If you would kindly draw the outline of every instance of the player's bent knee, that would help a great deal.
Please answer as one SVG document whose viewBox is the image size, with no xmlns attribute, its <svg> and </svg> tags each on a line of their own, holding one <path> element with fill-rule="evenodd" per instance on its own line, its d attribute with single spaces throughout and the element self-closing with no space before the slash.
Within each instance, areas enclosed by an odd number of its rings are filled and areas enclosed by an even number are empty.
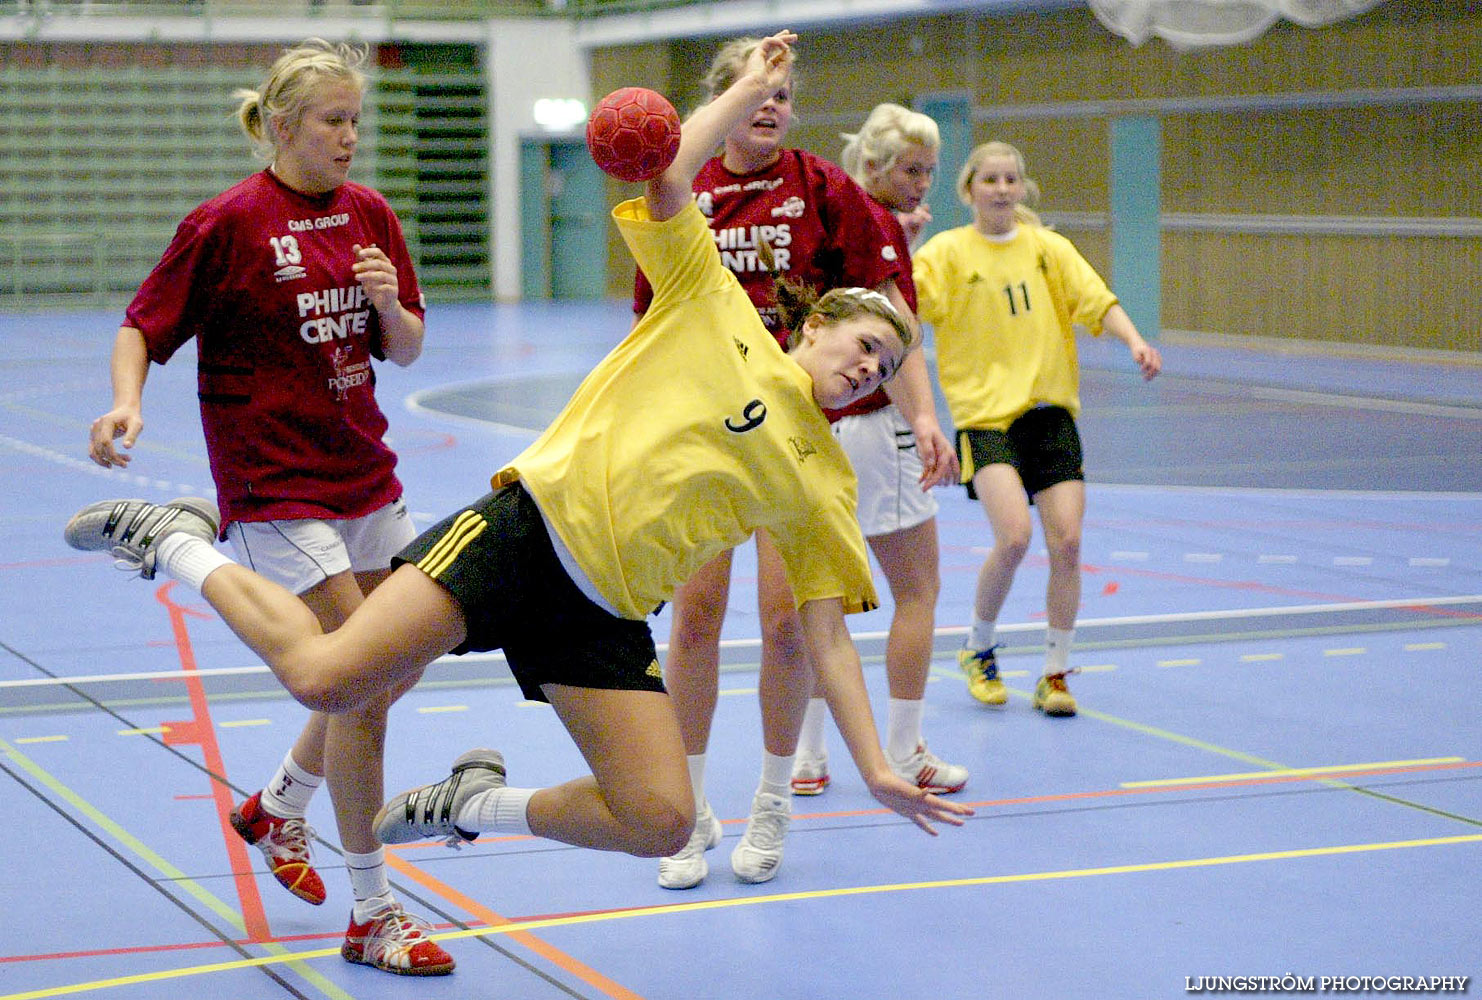
<svg viewBox="0 0 1482 1000">
<path fill-rule="evenodd" d="M 354 692 L 338 681 L 330 671 L 310 660 L 289 657 L 281 659 L 273 665 L 274 673 L 295 700 L 313 711 L 335 714 L 354 708 L 364 701 L 364 693 Z"/>
<path fill-rule="evenodd" d="M 626 815 L 620 817 L 627 827 L 630 840 L 627 852 L 638 857 L 666 857 L 677 853 L 685 847 L 695 824 L 695 813 L 692 800 L 686 804 L 672 802 L 658 795 L 647 796 L 641 807 L 626 810 Z"/>
</svg>

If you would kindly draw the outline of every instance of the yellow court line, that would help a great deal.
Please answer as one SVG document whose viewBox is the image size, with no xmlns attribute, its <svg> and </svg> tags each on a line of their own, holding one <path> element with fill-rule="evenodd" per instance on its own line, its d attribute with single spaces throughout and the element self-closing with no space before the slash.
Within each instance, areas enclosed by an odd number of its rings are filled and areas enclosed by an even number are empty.
<svg viewBox="0 0 1482 1000">
<path fill-rule="evenodd" d="M 246 932 L 244 920 L 238 912 L 170 862 L 4 740 L 0 738 L 0 752 L 77 812 L 90 820 L 108 835 L 241 934 Z M 354 1000 L 351 996 L 314 969 L 296 966 L 295 970 L 331 1000 Z M 60 987 L 22 995 L 39 997 L 59 996 L 82 991 L 74 987 Z M 271 943 L 265 946 L 278 953 L 275 957 L 276 961 L 293 963 L 297 960 L 280 945 Z"/>
<path fill-rule="evenodd" d="M 1318 774 L 1328 775 L 1338 773 L 1463 762 L 1464 757 L 1446 757 L 1299 768 L 1271 769 L 1255 772 L 1124 782 L 1119 787 L 1130 788 L 1162 787 L 1264 778 Z"/>
<path fill-rule="evenodd" d="M 1297 849 L 1281 851 L 1089 868 L 817 890 L 684 903 L 538 919 L 485 928 L 472 928 L 430 935 L 439 941 L 530 931 L 644 917 L 661 916 L 756 905 L 932 889 L 947 889 L 1193 869 L 1248 863 L 1346 855 L 1435 846 L 1450 846 L 1482 842 L 1482 833 L 1446 837 Z M 337 956 L 341 953 L 337 947 L 204 965 L 74 984 L 0 996 L 0 1000 L 36 1000 L 150 982 L 157 982 L 225 971 Z"/>
<path fill-rule="evenodd" d="M 23 744 L 44 743 L 65 741 L 69 740 L 69 736 L 65 735 L 50 735 L 48 736 L 26 737 L 17 738 L 13 741 L 17 744 Z"/>
<path fill-rule="evenodd" d="M 271 725 L 271 720 L 264 718 L 260 719 L 252 719 L 218 722 L 217 725 L 221 728 L 254 727 Z"/>
<path fill-rule="evenodd" d="M 446 705 L 444 706 L 423 706 L 416 709 L 417 713 L 422 714 L 433 714 L 468 711 L 469 706 L 465 705 Z"/>
</svg>

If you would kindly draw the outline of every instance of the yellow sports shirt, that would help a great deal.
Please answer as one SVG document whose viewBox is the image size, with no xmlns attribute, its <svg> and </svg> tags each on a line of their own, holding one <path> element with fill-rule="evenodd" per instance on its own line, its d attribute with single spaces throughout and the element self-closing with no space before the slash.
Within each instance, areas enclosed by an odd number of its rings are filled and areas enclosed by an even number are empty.
<svg viewBox="0 0 1482 1000">
<path fill-rule="evenodd" d="M 920 318 L 934 327 L 939 378 L 954 424 L 960 429 L 1003 430 L 1029 409 L 1042 404 L 1061 405 L 1074 415 L 1079 414 L 1079 364 L 1072 326 L 1080 324 L 1099 336 L 1104 313 L 1119 300 L 1066 238 L 1041 227 L 1021 223 L 1014 238 L 1003 242 L 990 240 L 970 225 L 938 233 L 911 256 Z"/>
<path fill-rule="evenodd" d="M 874 608 L 876 597 L 857 518 L 855 476 L 811 393 L 811 380 L 766 331 L 745 292 L 722 264 L 706 221 L 693 203 L 668 221 L 653 222 L 642 198 L 619 204 L 612 214 L 639 267 L 654 284 L 654 302 L 625 339 L 587 376 L 560 414 L 536 441 L 493 478 L 495 488 L 520 479 L 597 591 L 622 615 L 640 620 L 658 607 L 702 565 L 764 527 L 778 545 L 797 604 L 838 596 L 849 613 Z"/>
</svg>

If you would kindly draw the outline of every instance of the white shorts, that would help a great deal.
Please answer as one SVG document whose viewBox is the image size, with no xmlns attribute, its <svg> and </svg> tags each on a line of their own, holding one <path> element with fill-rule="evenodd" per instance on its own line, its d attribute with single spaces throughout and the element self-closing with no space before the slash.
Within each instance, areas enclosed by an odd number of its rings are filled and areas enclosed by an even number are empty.
<svg viewBox="0 0 1482 1000">
<path fill-rule="evenodd" d="M 936 515 L 939 505 L 931 492 L 922 490 L 919 480 L 922 472 L 922 465 L 909 424 L 893 404 L 867 414 L 843 417 L 833 424 L 834 434 L 848 456 L 857 476 L 859 497 L 858 514 L 863 534 L 867 537 L 889 534 L 919 525 Z"/>
<path fill-rule="evenodd" d="M 260 522 L 233 522 L 226 531 L 239 562 L 298 595 L 336 574 L 350 570 L 361 572 L 389 568 L 391 559 L 417 536 L 412 520 L 402 500 L 398 499 L 367 515 L 353 519 L 297 519 Z"/>
</svg>

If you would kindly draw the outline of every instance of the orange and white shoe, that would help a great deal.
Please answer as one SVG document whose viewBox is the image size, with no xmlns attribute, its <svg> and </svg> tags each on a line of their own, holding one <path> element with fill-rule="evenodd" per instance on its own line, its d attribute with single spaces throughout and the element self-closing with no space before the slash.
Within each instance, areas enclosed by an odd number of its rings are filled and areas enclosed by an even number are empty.
<svg viewBox="0 0 1482 1000">
<path fill-rule="evenodd" d="M 326 891 L 320 876 L 311 865 L 310 842 L 314 834 L 302 818 L 281 818 L 270 815 L 261 806 L 261 791 L 250 797 L 231 813 L 230 821 L 234 829 L 248 844 L 256 846 L 263 852 L 271 872 L 279 883 L 300 899 L 315 905 L 325 903 Z"/>
<path fill-rule="evenodd" d="M 392 901 L 362 922 L 356 922 L 353 915 L 342 947 L 342 957 L 348 962 L 368 965 L 398 975 L 423 976 L 446 975 L 455 969 L 454 959 L 430 937 L 431 927 L 427 922 L 406 912 L 398 902 Z"/>
</svg>

